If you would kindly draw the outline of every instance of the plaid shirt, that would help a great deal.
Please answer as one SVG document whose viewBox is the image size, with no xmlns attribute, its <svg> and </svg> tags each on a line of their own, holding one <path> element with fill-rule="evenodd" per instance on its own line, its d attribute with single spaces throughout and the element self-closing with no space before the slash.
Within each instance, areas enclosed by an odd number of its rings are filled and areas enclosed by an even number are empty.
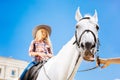
<svg viewBox="0 0 120 80">
<path fill-rule="evenodd" d="M 53 54 L 52 53 L 50 46 L 46 43 L 44 42 L 46 41 L 43 41 L 37 42 L 33 40 L 31 43 L 30 47 L 29 48 L 29 52 L 37 52 L 49 54 Z M 39 56 L 35 56 L 35 61 L 39 61 L 43 59 Z"/>
</svg>

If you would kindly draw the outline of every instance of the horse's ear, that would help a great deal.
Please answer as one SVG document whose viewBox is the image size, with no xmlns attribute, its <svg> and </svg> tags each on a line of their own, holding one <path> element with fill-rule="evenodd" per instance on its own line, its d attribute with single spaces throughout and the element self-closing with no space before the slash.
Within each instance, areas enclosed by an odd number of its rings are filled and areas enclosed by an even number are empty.
<svg viewBox="0 0 120 80">
<path fill-rule="evenodd" d="M 82 16 L 80 12 L 79 7 L 77 8 L 79 9 L 77 9 L 75 17 L 76 21 L 79 21 L 82 17 Z"/>
<path fill-rule="evenodd" d="M 97 22 L 98 22 L 97 10 L 96 12 L 96 9 L 93 17 L 96 23 Z"/>
</svg>

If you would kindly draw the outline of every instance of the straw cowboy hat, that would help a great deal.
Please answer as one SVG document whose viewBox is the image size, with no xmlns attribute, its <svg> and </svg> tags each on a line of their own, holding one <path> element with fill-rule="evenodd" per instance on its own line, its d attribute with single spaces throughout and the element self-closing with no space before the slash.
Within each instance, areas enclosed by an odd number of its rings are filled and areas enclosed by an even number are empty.
<svg viewBox="0 0 120 80">
<path fill-rule="evenodd" d="M 48 32 L 50 36 L 51 32 L 51 27 L 47 25 L 39 25 L 35 27 L 32 32 L 33 38 L 37 37 L 36 36 L 37 31 L 40 29 L 46 29 Z"/>
</svg>

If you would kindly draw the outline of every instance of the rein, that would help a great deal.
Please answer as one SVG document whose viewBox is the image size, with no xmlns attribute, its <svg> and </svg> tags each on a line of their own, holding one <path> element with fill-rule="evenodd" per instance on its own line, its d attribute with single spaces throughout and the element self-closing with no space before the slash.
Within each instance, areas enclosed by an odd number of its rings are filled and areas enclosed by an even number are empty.
<svg viewBox="0 0 120 80">
<path fill-rule="evenodd" d="M 98 55 L 96 61 L 98 66 L 93 67 L 88 69 L 77 71 L 79 72 L 83 72 L 95 69 L 99 67 L 101 67 L 100 64 L 99 56 Z"/>
<path fill-rule="evenodd" d="M 44 65 L 43 64 L 43 68 L 46 76 L 49 80 L 51 80 L 47 73 Z"/>
</svg>

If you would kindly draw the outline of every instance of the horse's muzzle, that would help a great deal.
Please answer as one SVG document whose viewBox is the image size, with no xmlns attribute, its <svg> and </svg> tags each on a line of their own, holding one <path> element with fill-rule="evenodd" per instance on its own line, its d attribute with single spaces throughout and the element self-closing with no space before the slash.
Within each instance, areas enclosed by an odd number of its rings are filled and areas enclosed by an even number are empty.
<svg viewBox="0 0 120 80">
<path fill-rule="evenodd" d="M 91 62 L 95 60 L 94 55 L 90 50 L 86 50 L 83 56 L 83 59 L 87 61 L 91 61 Z"/>
</svg>

